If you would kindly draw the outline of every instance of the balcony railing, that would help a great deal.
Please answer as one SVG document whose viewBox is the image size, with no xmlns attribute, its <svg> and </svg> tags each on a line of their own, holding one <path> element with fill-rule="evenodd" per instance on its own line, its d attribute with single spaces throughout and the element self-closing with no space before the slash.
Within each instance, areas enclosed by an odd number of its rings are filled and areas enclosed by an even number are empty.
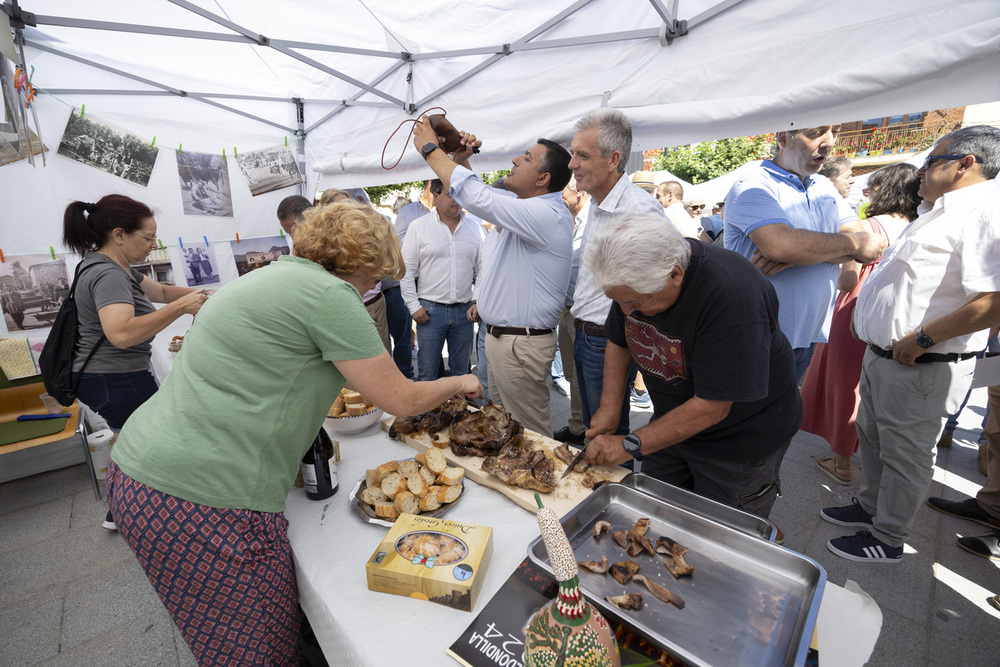
<svg viewBox="0 0 1000 667">
<path fill-rule="evenodd" d="M 842 132 L 838 136 L 832 153 L 837 156 L 856 157 L 873 156 L 917 152 L 931 146 L 935 140 L 950 129 L 945 127 L 929 129 L 917 123 Z"/>
</svg>

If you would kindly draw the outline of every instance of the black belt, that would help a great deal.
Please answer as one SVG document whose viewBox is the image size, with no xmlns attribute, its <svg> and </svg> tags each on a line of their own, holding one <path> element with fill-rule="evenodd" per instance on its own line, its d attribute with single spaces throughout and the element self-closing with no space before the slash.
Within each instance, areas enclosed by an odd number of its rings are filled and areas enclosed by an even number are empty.
<svg viewBox="0 0 1000 667">
<path fill-rule="evenodd" d="M 383 293 L 380 291 L 377 295 L 369 300 L 364 302 L 364 306 L 367 307 L 377 302 L 378 300 L 383 298 Z"/>
<path fill-rule="evenodd" d="M 587 335 L 603 337 L 606 337 L 604 326 L 574 318 L 574 328 L 578 331 L 582 332 Z"/>
<path fill-rule="evenodd" d="M 421 299 L 422 301 L 426 301 L 431 304 L 447 307 L 459 306 L 463 306 L 467 303 L 472 303 L 471 301 L 467 302 L 444 303 L 440 302 L 435 302 L 425 299 Z"/>
<path fill-rule="evenodd" d="M 536 329 L 521 327 L 504 327 L 491 325 L 487 325 L 487 332 L 495 337 L 499 338 L 502 335 L 535 336 L 545 335 L 552 333 L 555 329 Z"/>
<path fill-rule="evenodd" d="M 915 363 L 923 363 L 944 362 L 948 363 L 967 360 L 975 357 L 977 353 L 951 353 L 947 354 L 935 353 L 925 353 L 913 359 Z M 893 351 L 881 348 L 873 344 L 869 344 L 869 349 L 875 354 L 880 357 L 888 359 L 893 359 Z"/>
</svg>

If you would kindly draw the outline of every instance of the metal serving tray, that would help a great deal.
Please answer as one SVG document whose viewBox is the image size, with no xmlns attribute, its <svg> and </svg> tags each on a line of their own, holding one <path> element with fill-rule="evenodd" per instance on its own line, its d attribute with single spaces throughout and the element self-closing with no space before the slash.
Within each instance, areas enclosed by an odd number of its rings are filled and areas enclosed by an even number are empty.
<svg viewBox="0 0 1000 667">
<path fill-rule="evenodd" d="M 803 666 L 815 624 L 827 575 L 818 562 L 622 484 L 609 482 L 598 489 L 560 520 L 578 560 L 599 560 L 607 553 L 610 562 L 631 560 L 640 565 L 640 572 L 685 599 L 684 610 L 659 601 L 641 584 L 631 581 L 622 586 L 609 574 L 596 574 L 581 567 L 579 575 L 583 593 L 601 612 L 622 621 L 668 652 L 692 665 L 725 667 L 736 666 Z M 658 536 L 666 536 L 689 548 L 684 558 L 695 569 L 692 576 L 675 579 L 667 570 L 661 557 L 643 553 L 631 558 L 606 532 L 597 543 L 590 533 L 595 521 L 610 521 L 613 530 L 628 530 L 642 517 L 651 519 L 646 535 L 654 545 Z M 637 611 L 622 611 L 605 600 L 606 595 L 619 595 L 625 592 L 637 592 L 643 595 L 643 607 Z M 552 571 L 540 536 L 528 546 L 529 559 L 544 570 Z"/>
<path fill-rule="evenodd" d="M 641 473 L 632 473 L 622 479 L 620 483 L 666 502 L 730 527 L 738 531 L 773 542 L 777 532 L 776 527 L 765 519 L 731 507 Z"/>
</svg>

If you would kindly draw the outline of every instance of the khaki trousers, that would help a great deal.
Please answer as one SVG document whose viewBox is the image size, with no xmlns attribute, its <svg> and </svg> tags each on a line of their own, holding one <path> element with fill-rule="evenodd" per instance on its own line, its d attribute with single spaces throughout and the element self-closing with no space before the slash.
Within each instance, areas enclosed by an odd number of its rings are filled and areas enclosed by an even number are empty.
<svg viewBox="0 0 1000 667">
<path fill-rule="evenodd" d="M 985 456 L 987 475 L 986 483 L 976 496 L 978 503 L 992 518 L 991 522 L 1000 529 L 1000 386 L 990 386 L 988 390 L 988 400 L 990 407 L 990 415 L 983 432 L 987 441 L 985 448 Z"/>
<path fill-rule="evenodd" d="M 391 352 L 391 344 L 388 326 L 385 298 L 379 298 L 370 304 L 365 306 L 367 311 L 374 321 L 380 337 L 387 351 Z"/>
<path fill-rule="evenodd" d="M 576 376 L 576 367 L 573 355 L 575 334 L 574 319 L 570 311 L 570 306 L 565 306 L 558 327 L 558 347 L 562 362 L 564 376 L 570 385 L 570 402 L 571 412 L 568 424 L 570 431 L 575 435 L 583 434 L 586 429 L 582 416 L 582 412 L 580 394 Z"/>
<path fill-rule="evenodd" d="M 526 428 L 546 437 L 552 436 L 552 422 L 550 406 L 549 381 L 556 344 L 556 333 L 537 336 L 503 335 L 496 337 L 487 332 L 486 339 L 487 369 L 491 400 L 502 406 Z"/>
</svg>

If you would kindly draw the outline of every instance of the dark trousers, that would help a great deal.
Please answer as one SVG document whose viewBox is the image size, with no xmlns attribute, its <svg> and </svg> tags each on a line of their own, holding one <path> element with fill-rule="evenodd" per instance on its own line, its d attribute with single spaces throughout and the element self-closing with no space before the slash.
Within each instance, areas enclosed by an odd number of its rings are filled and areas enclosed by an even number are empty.
<svg viewBox="0 0 1000 667">
<path fill-rule="evenodd" d="M 390 336 L 392 340 L 392 356 L 395 363 L 404 376 L 412 379 L 414 374 L 412 360 L 412 322 L 410 314 L 401 295 L 400 287 L 392 287 L 383 292 L 385 300 L 387 322 Z"/>
</svg>

